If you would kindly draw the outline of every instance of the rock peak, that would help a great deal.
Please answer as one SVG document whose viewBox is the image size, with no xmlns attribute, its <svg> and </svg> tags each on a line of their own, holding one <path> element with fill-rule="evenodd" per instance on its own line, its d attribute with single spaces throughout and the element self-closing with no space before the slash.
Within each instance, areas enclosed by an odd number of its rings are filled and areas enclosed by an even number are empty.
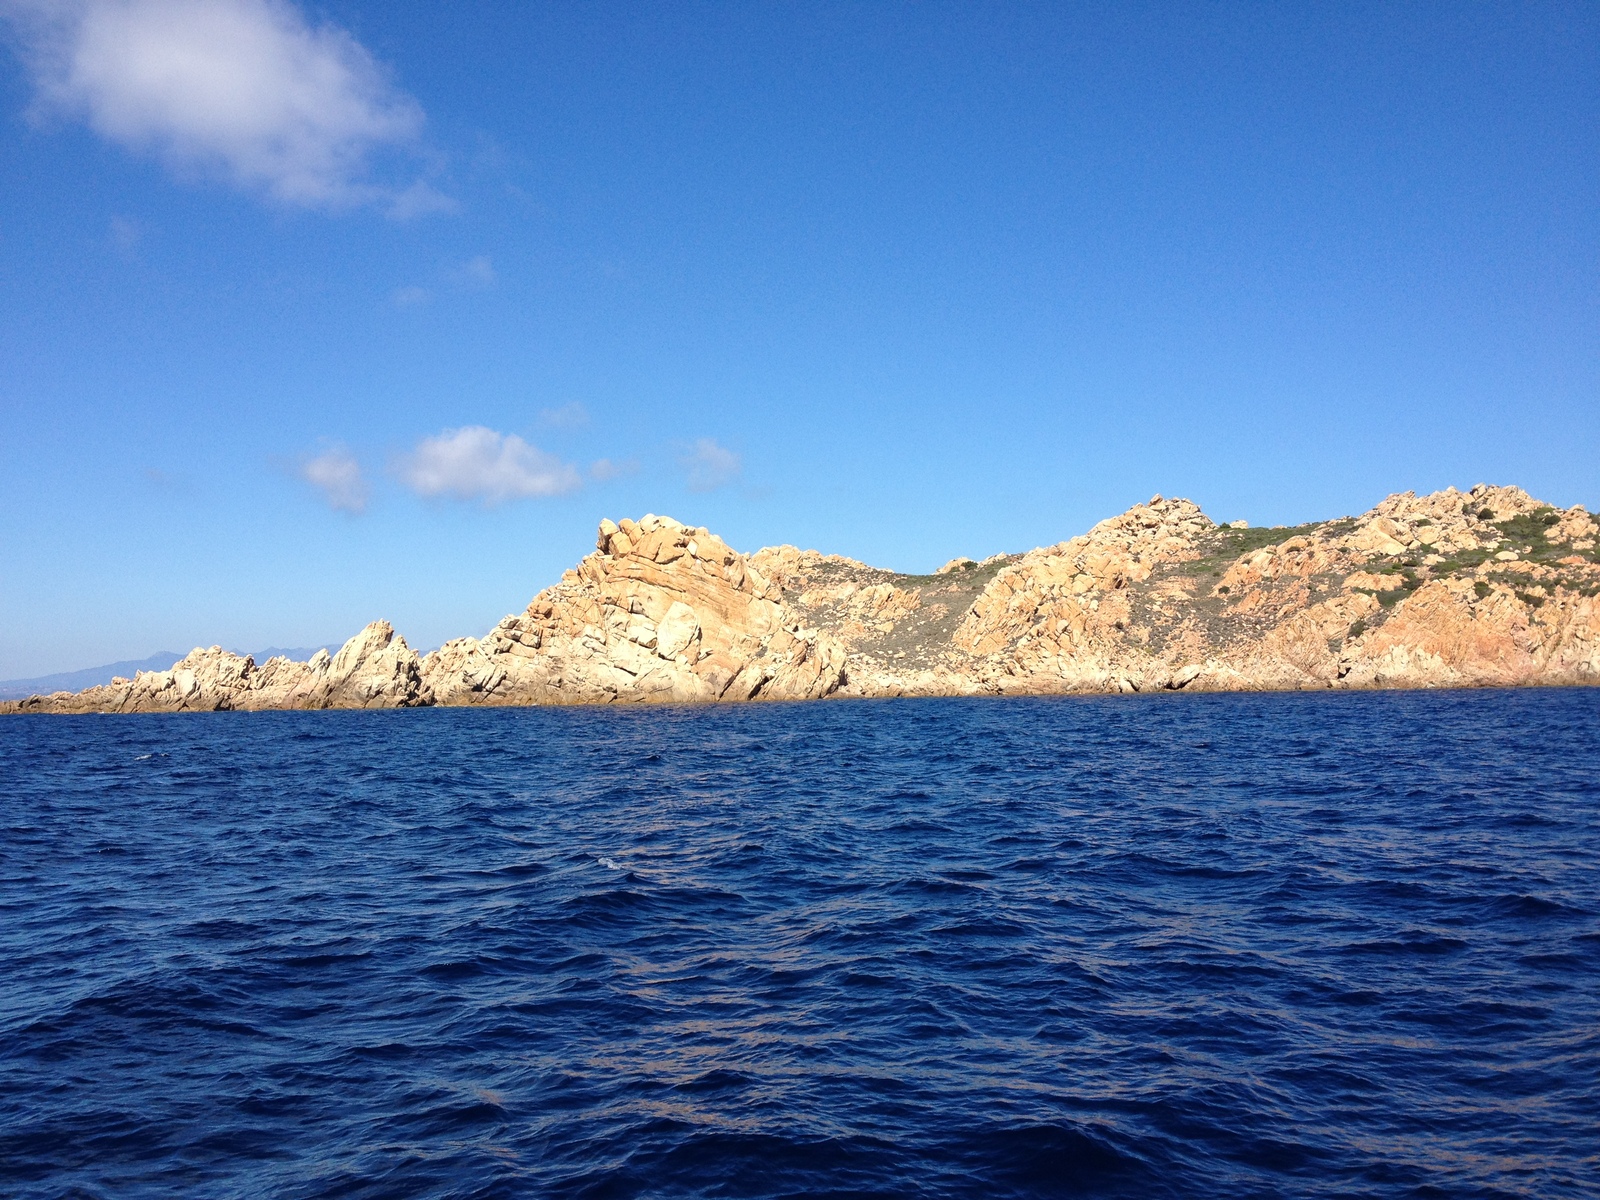
<svg viewBox="0 0 1600 1200">
<path fill-rule="evenodd" d="M 596 549 L 557 585 L 539 594 L 524 613 L 507 617 L 486 638 L 450 642 L 424 660 L 425 675 L 433 691 L 448 703 L 545 703 L 807 698 L 829 694 L 843 681 L 844 651 L 830 636 L 810 628 L 783 603 L 782 591 L 750 560 L 703 527 L 690 527 L 669 517 L 648 514 L 640 519 L 603 520 L 598 526 Z"/>
</svg>

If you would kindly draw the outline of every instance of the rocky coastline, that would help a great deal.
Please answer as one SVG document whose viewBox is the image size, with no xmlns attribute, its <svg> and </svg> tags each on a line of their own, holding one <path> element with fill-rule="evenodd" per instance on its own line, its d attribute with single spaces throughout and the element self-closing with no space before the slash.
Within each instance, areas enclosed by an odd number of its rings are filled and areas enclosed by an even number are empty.
<svg viewBox="0 0 1600 1200">
<path fill-rule="evenodd" d="M 257 662 L 215 647 L 198 648 L 172 667 L 101 686 L 0 704 L 6 713 L 139 712 L 778 700 L 860 697 L 1600 684 L 1600 527 L 1586 509 L 1550 507 L 1518 488 L 1479 485 L 1469 490 L 1395 494 L 1361 516 L 1268 530 L 1216 524 L 1191 501 L 1154 497 L 1070 540 L 1021 554 L 953 560 L 931 576 L 901 575 L 846 558 L 781 545 L 742 555 L 706 529 L 659 516 L 601 522 L 595 551 L 481 638 L 461 637 L 421 656 L 385 620 L 369 624 L 334 654 Z"/>
</svg>

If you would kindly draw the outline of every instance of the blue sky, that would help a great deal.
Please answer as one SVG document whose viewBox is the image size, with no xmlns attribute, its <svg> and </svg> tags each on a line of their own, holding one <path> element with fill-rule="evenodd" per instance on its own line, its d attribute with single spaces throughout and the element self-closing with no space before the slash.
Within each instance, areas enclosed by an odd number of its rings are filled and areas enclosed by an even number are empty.
<svg viewBox="0 0 1600 1200">
<path fill-rule="evenodd" d="M 1156 492 L 1192 497 L 1215 517 L 1272 525 L 1361 511 L 1391 491 L 1514 481 L 1559 504 L 1600 504 L 1600 13 L 1594 5 L 566 5 L 150 0 L 0 0 L 0 679 L 201 645 L 319 644 L 386 616 L 417 646 L 488 629 L 591 548 L 598 518 L 661 512 L 713 528 L 743 550 L 786 540 L 908 571 L 1057 541 Z"/>
</svg>

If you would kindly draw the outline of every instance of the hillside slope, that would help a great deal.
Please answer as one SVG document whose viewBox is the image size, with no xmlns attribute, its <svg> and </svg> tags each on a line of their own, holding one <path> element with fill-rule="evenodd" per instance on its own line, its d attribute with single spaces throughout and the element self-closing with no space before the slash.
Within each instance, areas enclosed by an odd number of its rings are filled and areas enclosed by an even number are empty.
<svg viewBox="0 0 1600 1200">
<path fill-rule="evenodd" d="M 1362 516 L 1270 530 L 1216 525 L 1191 501 L 1154 497 L 1070 540 L 1021 555 L 953 561 L 933 576 L 903 576 L 838 556 L 782 545 L 743 555 L 706 530 L 657 516 L 601 524 L 595 551 L 482 638 L 461 638 L 419 657 L 385 621 L 369 625 L 334 655 L 257 663 L 214 647 L 195 650 L 172 668 L 90 689 L 0 705 L 0 712 L 57 712 L 715 701 L 865 696 L 1583 684 L 1600 683 L 1600 527 L 1584 508 L 1554 509 L 1515 487 L 1394 494 Z"/>
</svg>

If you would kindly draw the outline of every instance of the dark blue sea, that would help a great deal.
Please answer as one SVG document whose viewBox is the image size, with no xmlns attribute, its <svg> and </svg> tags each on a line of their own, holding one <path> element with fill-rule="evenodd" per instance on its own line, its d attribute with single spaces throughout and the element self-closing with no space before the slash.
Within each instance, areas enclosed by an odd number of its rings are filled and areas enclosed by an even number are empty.
<svg viewBox="0 0 1600 1200">
<path fill-rule="evenodd" d="M 0 719 L 0 1195 L 16 1198 L 269 1197 L 1592 1197 L 1600 1193 L 1600 690 L 847 702 L 690 708 L 374 712 Z"/>
</svg>

